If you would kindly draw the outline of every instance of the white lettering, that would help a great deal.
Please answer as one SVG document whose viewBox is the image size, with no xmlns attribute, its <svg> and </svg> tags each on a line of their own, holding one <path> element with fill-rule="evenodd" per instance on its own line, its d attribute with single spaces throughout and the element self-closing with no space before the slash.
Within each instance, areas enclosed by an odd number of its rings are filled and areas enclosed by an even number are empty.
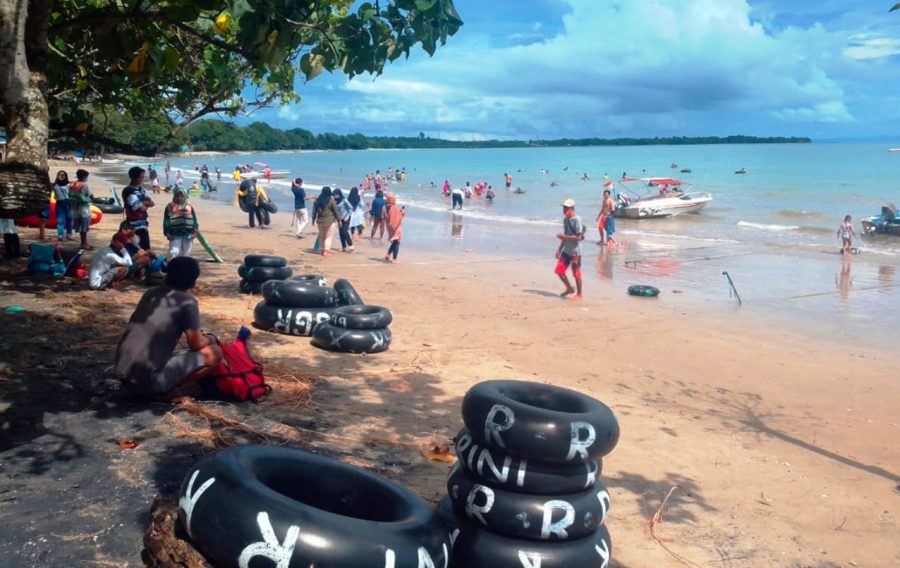
<svg viewBox="0 0 900 568">
<path fill-rule="evenodd" d="M 487 416 L 485 422 L 485 438 L 488 443 L 495 442 L 500 448 L 507 448 L 500 435 L 501 432 L 508 430 L 515 424 L 515 416 L 512 410 L 508 406 L 497 404 L 492 407 Z M 499 413 L 503 418 L 503 422 L 495 422 L 495 419 Z"/>
<path fill-rule="evenodd" d="M 486 526 L 487 522 L 481 514 L 490 512 L 494 503 L 495 497 L 494 492 L 489 488 L 479 484 L 475 484 L 472 488 L 467 497 L 466 508 L 466 512 L 467 516 L 477 518 L 480 522 Z M 479 493 L 485 496 L 485 504 L 479 506 L 474 503 Z"/>
<path fill-rule="evenodd" d="M 608 515 L 609 511 L 611 507 L 611 499 L 609 494 L 606 490 L 602 490 L 596 495 L 600 503 L 602 511 L 602 516 L 600 524 L 604 523 Z"/>
<path fill-rule="evenodd" d="M 591 462 L 585 463 L 586 471 L 586 480 L 585 484 L 583 488 L 588 488 L 592 486 L 596 483 L 598 472 L 599 474 L 599 466 L 597 461 L 593 461 Z"/>
<path fill-rule="evenodd" d="M 387 549 L 385 553 L 385 568 L 395 568 L 395 560 L 396 556 L 395 552 L 391 549 Z"/>
<path fill-rule="evenodd" d="M 263 557 L 275 562 L 275 568 L 288 568 L 300 530 L 299 526 L 291 525 L 288 529 L 283 544 L 279 543 L 266 512 L 260 512 L 256 518 L 264 541 L 251 544 L 243 549 L 238 559 L 239 568 L 249 568 L 250 561 L 256 557 Z"/>
<path fill-rule="evenodd" d="M 610 558 L 610 552 L 608 543 L 604 540 L 601 540 L 602 548 L 598 545 L 595 545 L 595 550 L 601 558 L 602 562 L 601 568 L 607 568 Z"/>
<path fill-rule="evenodd" d="M 292 311 L 288 310 L 285 314 L 282 309 L 279 308 L 276 313 L 276 320 L 273 327 L 277 331 L 281 333 L 290 333 L 290 323 L 292 315 Z"/>
<path fill-rule="evenodd" d="M 432 559 L 427 551 L 424 547 L 418 547 L 418 568 L 436 568 L 434 563 Z"/>
<path fill-rule="evenodd" d="M 298 311 L 295 317 L 295 321 L 296 329 L 292 331 L 296 335 L 307 335 L 311 334 L 313 314 L 308 311 Z"/>
<path fill-rule="evenodd" d="M 551 533 L 561 539 L 567 539 L 568 535 L 565 529 L 573 524 L 575 519 L 575 512 L 574 508 L 570 503 L 560 500 L 552 500 L 543 504 L 543 518 L 541 534 L 541 539 L 549 539 Z M 565 512 L 563 518 L 553 523 L 553 514 L 556 510 Z"/>
<path fill-rule="evenodd" d="M 569 451 L 566 459 L 571 460 L 577 455 L 583 460 L 587 460 L 588 456 L 587 450 L 594 442 L 596 438 L 595 428 L 590 424 L 585 422 L 573 422 L 571 425 L 571 442 Z"/>
<path fill-rule="evenodd" d="M 191 529 L 191 519 L 194 507 L 199 499 L 205 491 L 215 483 L 215 478 L 211 477 L 200 486 L 196 493 L 192 493 L 194 484 L 199 474 L 199 470 L 196 470 L 193 474 L 190 479 L 184 496 L 179 499 L 179 507 L 185 511 L 185 518 L 186 530 L 189 536 L 193 537 Z"/>
<path fill-rule="evenodd" d="M 475 471 L 475 458 L 477 454 L 479 449 L 478 445 L 473 443 L 473 444 L 468 455 L 467 462 L 468 467 L 469 471 Z"/>
<path fill-rule="evenodd" d="M 522 568 L 541 568 L 542 560 L 541 554 L 536 552 L 526 552 L 520 550 L 518 553 L 518 558 L 521 564 Z"/>
<path fill-rule="evenodd" d="M 519 468 L 517 476 L 517 486 L 522 487 L 524 484 L 527 466 L 527 459 L 521 458 L 519 464 Z"/>
<path fill-rule="evenodd" d="M 505 456 L 504 459 L 502 470 L 497 468 L 490 451 L 483 448 L 479 455 L 477 463 L 477 471 L 479 475 L 484 475 L 483 471 L 485 463 L 487 462 L 490 472 L 499 483 L 506 483 L 509 476 L 510 466 L 512 460 L 509 456 Z"/>
<path fill-rule="evenodd" d="M 470 434 L 466 433 L 461 436 L 457 441 L 457 454 L 464 454 L 471 444 L 472 438 Z"/>
</svg>

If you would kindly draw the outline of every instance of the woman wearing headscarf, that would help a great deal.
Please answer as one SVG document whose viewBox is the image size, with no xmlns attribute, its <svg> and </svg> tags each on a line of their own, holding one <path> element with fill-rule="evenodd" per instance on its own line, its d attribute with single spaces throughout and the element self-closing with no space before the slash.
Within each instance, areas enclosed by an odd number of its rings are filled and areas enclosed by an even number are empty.
<svg viewBox="0 0 900 568">
<path fill-rule="evenodd" d="M 57 175 L 52 188 L 56 203 L 57 231 L 58 234 L 57 241 L 62 241 L 64 237 L 68 240 L 74 240 L 73 233 L 73 220 L 69 198 L 69 179 L 66 171 L 60 170 Z"/>
<path fill-rule="evenodd" d="M 396 204 L 396 196 L 393 194 L 388 194 L 387 199 L 383 214 L 387 228 L 390 245 L 384 260 L 396 264 L 402 235 L 402 222 L 405 216 L 405 207 L 398 207 Z"/>
<path fill-rule="evenodd" d="M 352 214 L 352 207 L 348 199 L 346 199 L 340 189 L 336 189 L 333 194 L 340 213 L 339 218 L 339 234 L 342 248 L 342 252 L 353 252 L 353 242 L 349 232 L 350 222 Z"/>
<path fill-rule="evenodd" d="M 350 228 L 350 236 L 357 232 L 360 238 L 362 238 L 363 225 L 366 213 L 366 208 L 357 187 L 353 187 L 350 191 L 347 199 L 352 208 L 349 224 Z"/>
<path fill-rule="evenodd" d="M 332 254 L 330 250 L 334 232 L 334 228 L 340 217 L 340 213 L 333 197 L 331 188 L 325 185 L 315 202 L 313 216 L 313 220 L 316 224 L 319 232 L 319 239 L 320 249 L 323 256 L 329 256 Z"/>
</svg>

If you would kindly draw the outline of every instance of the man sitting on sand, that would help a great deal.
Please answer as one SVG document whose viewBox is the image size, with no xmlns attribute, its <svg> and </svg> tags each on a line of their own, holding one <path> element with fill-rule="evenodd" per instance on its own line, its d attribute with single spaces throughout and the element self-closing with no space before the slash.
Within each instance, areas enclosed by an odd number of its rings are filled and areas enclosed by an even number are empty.
<svg viewBox="0 0 900 568">
<path fill-rule="evenodd" d="M 555 256 L 558 260 L 555 272 L 566 286 L 566 290 L 560 295 L 564 298 L 576 293 L 569 299 L 580 301 L 582 297 L 581 246 L 581 242 L 584 238 L 585 229 L 580 217 L 575 214 L 575 200 L 567 199 L 562 202 L 564 217 L 564 231 L 556 236 L 561 241 Z M 571 266 L 576 287 L 573 288 L 566 274 L 567 269 Z"/>
<path fill-rule="evenodd" d="M 95 290 L 103 290 L 114 287 L 116 283 L 127 277 L 133 264 L 131 257 L 124 247 L 123 243 L 113 237 L 108 246 L 103 247 L 94 254 L 90 264 L 89 279 L 89 287 Z"/>
<path fill-rule="evenodd" d="M 199 265 L 195 259 L 188 257 L 176 257 L 169 262 L 165 284 L 151 289 L 144 294 L 129 321 L 128 326 L 117 347 L 114 371 L 126 387 L 145 395 L 163 395 L 180 386 L 191 384 L 206 375 L 222 361 L 222 352 L 214 337 L 203 333 L 201 327 L 198 301 L 189 292 L 195 285 L 200 272 Z M 175 351 L 176 344 L 183 333 L 189 350 Z"/>
</svg>

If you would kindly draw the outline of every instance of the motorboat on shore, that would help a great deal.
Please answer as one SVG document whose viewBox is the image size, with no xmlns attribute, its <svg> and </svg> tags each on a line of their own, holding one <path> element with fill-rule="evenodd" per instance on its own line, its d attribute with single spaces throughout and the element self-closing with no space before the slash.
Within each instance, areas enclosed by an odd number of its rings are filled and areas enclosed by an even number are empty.
<svg viewBox="0 0 900 568">
<path fill-rule="evenodd" d="M 686 186 L 684 181 L 668 177 L 630 178 L 626 177 L 618 180 L 626 191 L 617 193 L 617 203 L 616 216 L 625 218 L 640 219 L 670 217 L 687 213 L 697 213 L 705 207 L 712 199 L 712 195 L 707 192 L 686 192 L 682 189 Z M 637 182 L 644 186 L 643 193 L 630 189 L 628 184 L 633 184 Z"/>
<path fill-rule="evenodd" d="M 252 170 L 252 171 L 241 172 L 241 179 L 265 179 L 265 172 L 263 171 Z M 271 179 L 276 179 L 287 178 L 290 174 L 290 170 L 271 170 L 270 175 Z"/>
<path fill-rule="evenodd" d="M 882 206 L 882 211 L 881 215 L 862 218 L 861 222 L 863 229 L 863 234 L 869 236 L 877 234 L 884 234 L 896 236 L 900 236 L 900 220 L 897 216 L 897 207 L 892 203 L 887 203 Z"/>
</svg>

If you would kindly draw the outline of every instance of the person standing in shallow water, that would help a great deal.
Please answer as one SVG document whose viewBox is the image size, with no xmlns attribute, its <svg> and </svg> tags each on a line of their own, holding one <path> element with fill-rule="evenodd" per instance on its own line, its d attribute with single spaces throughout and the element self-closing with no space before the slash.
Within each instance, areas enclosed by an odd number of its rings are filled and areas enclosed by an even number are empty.
<svg viewBox="0 0 900 568">
<path fill-rule="evenodd" d="M 575 201 L 567 198 L 562 204 L 564 217 L 563 224 L 564 231 L 556 236 L 561 241 L 555 255 L 558 260 L 555 272 L 567 288 L 559 295 L 564 298 L 571 296 L 570 300 L 582 301 L 581 242 L 584 238 L 585 229 L 582 220 L 575 212 Z M 566 273 L 570 266 L 575 282 L 575 288 L 571 284 Z"/>
<path fill-rule="evenodd" d="M 850 215 L 846 215 L 842 223 L 838 228 L 837 235 L 842 241 L 842 255 L 849 255 L 852 251 L 852 238 L 856 236 L 852 223 L 852 219 Z"/>
</svg>

